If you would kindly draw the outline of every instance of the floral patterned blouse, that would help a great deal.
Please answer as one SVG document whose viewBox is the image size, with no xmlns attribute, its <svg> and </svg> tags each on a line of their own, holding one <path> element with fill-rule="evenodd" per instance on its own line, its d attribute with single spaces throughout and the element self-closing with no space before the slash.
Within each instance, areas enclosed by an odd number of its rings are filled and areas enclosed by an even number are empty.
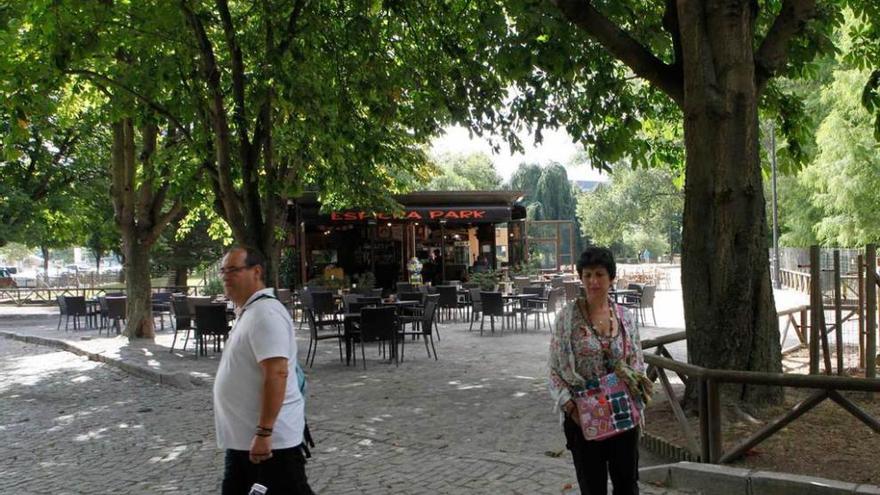
<svg viewBox="0 0 880 495">
<path fill-rule="evenodd" d="M 617 321 L 616 334 L 612 337 L 598 337 L 588 326 L 587 321 L 577 305 L 583 298 L 567 303 L 557 318 L 551 335 L 549 367 L 550 371 L 549 388 L 554 401 L 554 408 L 561 411 L 561 406 L 572 398 L 572 391 L 584 387 L 586 380 L 603 376 L 613 370 L 615 362 L 623 357 L 623 335 L 629 342 L 626 355 L 627 364 L 637 371 L 644 373 L 645 368 L 638 330 L 634 323 L 632 313 L 613 303 L 609 303 Z M 606 354 L 610 355 L 610 362 L 606 362 Z M 625 330 L 621 333 L 621 322 Z M 623 314 L 622 323 L 618 316 Z"/>
</svg>

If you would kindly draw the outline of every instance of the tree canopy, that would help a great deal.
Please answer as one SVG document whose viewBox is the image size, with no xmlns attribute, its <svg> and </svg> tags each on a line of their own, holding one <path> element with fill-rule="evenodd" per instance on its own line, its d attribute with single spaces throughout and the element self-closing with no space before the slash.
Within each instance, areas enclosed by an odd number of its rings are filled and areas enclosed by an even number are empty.
<svg viewBox="0 0 880 495">
<path fill-rule="evenodd" d="M 424 189 L 429 190 L 447 191 L 458 190 L 480 190 L 485 191 L 501 189 L 502 179 L 495 170 L 491 157 L 483 153 L 472 153 L 468 154 L 454 153 L 445 153 L 431 158 L 438 172 Z"/>
<path fill-rule="evenodd" d="M 681 218 L 683 206 L 683 191 L 676 185 L 681 182 L 676 172 L 665 169 L 634 169 L 626 162 L 613 167 L 609 182 L 600 184 L 595 191 L 581 195 L 577 207 L 577 214 L 582 231 L 597 244 L 609 246 L 622 256 L 633 257 L 648 248 L 654 255 L 665 253 L 670 254 L 680 248 Z"/>
</svg>

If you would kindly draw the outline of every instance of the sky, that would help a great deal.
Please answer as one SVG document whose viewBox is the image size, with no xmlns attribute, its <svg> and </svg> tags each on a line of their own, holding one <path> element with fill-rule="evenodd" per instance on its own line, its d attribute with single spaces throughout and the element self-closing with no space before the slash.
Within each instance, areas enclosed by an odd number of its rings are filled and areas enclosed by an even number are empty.
<svg viewBox="0 0 880 495">
<path fill-rule="evenodd" d="M 553 160 L 564 165 L 569 162 L 578 149 L 564 130 L 549 130 L 544 132 L 544 140 L 540 145 L 534 146 L 534 136 L 527 132 L 521 132 L 519 136 L 525 148 L 525 153 L 511 154 L 509 148 L 502 142 L 500 153 L 494 154 L 488 140 L 478 137 L 470 138 L 466 129 L 459 126 L 446 128 L 446 134 L 437 138 L 432 143 L 431 151 L 436 154 L 445 153 L 464 153 L 483 152 L 491 157 L 498 175 L 507 181 L 521 162 L 539 163 L 544 166 Z M 597 171 L 584 165 L 575 167 L 567 166 L 569 180 L 607 180 L 607 175 L 602 175 Z"/>
</svg>

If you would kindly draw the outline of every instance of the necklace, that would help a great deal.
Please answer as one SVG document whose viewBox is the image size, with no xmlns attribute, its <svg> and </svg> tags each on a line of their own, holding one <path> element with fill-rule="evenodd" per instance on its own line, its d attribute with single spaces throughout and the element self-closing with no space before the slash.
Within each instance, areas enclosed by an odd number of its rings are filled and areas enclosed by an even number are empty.
<svg viewBox="0 0 880 495">
<path fill-rule="evenodd" d="M 608 310 L 608 327 L 609 335 L 602 335 L 596 328 L 593 322 L 588 309 L 586 309 L 586 303 L 585 303 L 583 312 L 585 317 L 588 328 L 592 331 L 595 336 L 600 339 L 608 339 L 614 336 L 610 334 L 613 332 L 612 323 L 614 317 L 612 309 L 609 303 Z"/>
<path fill-rule="evenodd" d="M 599 344 L 607 369 L 611 369 L 610 364 L 612 360 L 613 354 L 611 347 L 611 343 L 615 337 L 614 335 L 602 336 L 595 327 L 591 318 L 585 300 L 579 300 L 579 307 L 583 316 L 586 321 L 586 325 L 593 334 Z M 614 314 L 611 303 L 609 306 L 609 333 L 613 332 L 612 322 L 614 321 Z"/>
</svg>

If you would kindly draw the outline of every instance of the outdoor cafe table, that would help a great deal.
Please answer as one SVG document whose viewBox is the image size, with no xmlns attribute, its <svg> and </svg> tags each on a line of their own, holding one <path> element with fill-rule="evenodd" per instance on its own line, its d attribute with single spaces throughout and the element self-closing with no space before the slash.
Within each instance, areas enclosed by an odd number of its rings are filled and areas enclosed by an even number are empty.
<svg viewBox="0 0 880 495">
<path fill-rule="evenodd" d="M 530 299 L 539 299 L 540 296 L 533 294 L 506 294 L 501 297 L 508 302 L 513 306 L 512 310 L 516 311 L 522 308 L 523 301 Z M 525 312 L 521 310 L 520 315 L 520 323 L 521 329 L 525 330 Z"/>
<path fill-rule="evenodd" d="M 418 301 L 412 300 L 396 300 L 392 301 L 384 301 L 379 304 L 386 306 L 393 306 L 397 308 L 398 314 L 403 310 L 407 310 L 408 311 L 419 308 L 422 304 Z"/>
<path fill-rule="evenodd" d="M 100 327 L 101 321 L 100 322 L 101 314 L 100 301 L 96 298 L 86 298 L 85 301 L 87 309 L 87 319 L 86 317 L 87 324 L 92 325 L 92 322 L 94 322 L 94 328 Z"/>
<path fill-rule="evenodd" d="M 609 293 L 614 299 L 616 303 L 620 304 L 626 301 L 625 300 L 626 296 L 638 295 L 640 291 L 633 289 L 612 289 Z"/>
<path fill-rule="evenodd" d="M 352 349 L 352 342 L 355 332 L 352 327 L 352 323 L 360 320 L 361 316 L 361 312 L 353 312 L 349 313 L 342 313 L 344 337 L 345 343 L 346 365 L 350 364 Z M 403 309 L 418 308 L 420 305 L 419 301 L 383 301 L 379 305 L 390 306 L 395 306 L 397 314 Z M 392 346 L 392 353 L 396 352 L 395 348 L 396 342 Z"/>
</svg>

